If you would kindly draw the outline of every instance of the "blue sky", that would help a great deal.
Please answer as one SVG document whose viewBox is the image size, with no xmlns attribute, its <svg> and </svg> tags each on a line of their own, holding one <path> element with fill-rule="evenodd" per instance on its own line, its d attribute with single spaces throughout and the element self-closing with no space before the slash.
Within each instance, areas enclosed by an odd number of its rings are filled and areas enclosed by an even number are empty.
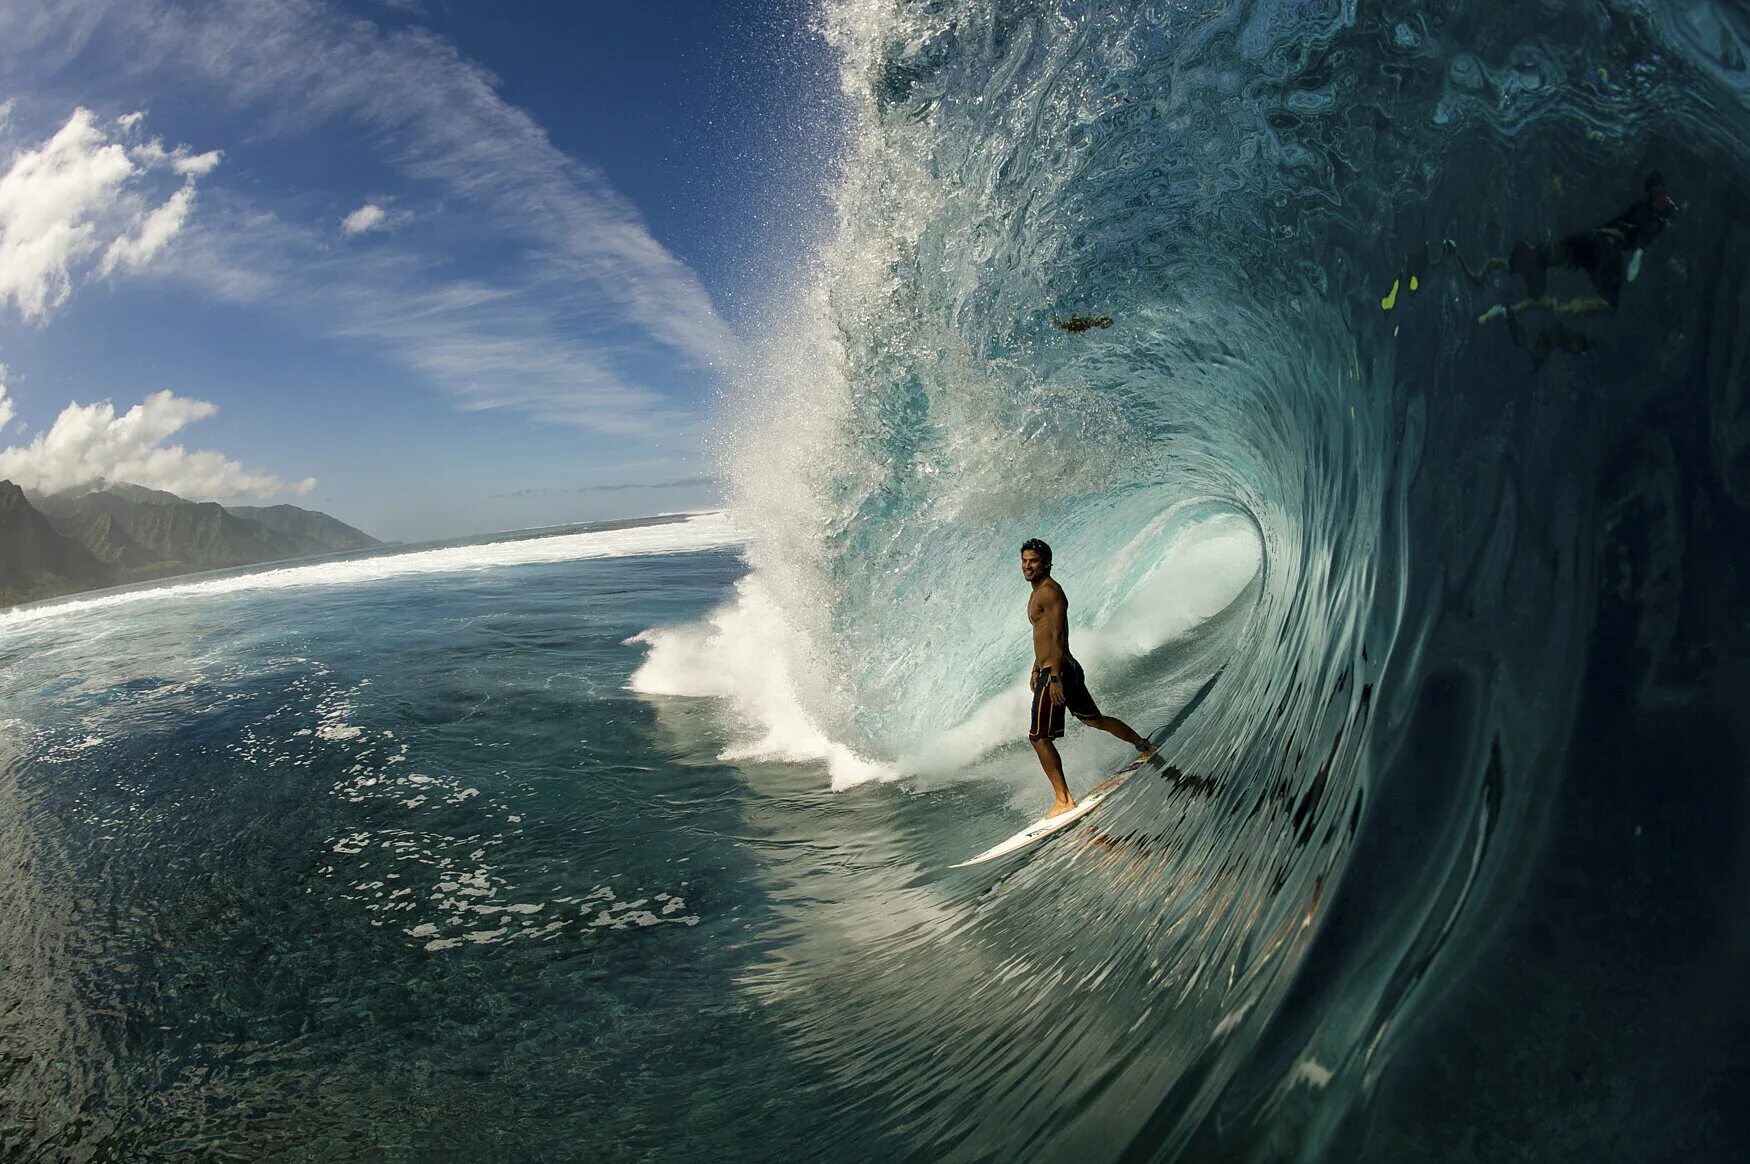
<svg viewBox="0 0 1750 1164">
<path fill-rule="evenodd" d="M 718 396 L 821 205 L 816 185 L 830 141 L 831 66 L 799 0 L 631 5 L 533 0 L 487 5 L 447 0 L 232 0 L 10 0 L 0 11 L 0 471 L 42 492 L 120 478 L 222 501 L 287 500 L 325 510 L 383 537 L 414 539 L 714 504 L 710 442 Z"/>
</svg>

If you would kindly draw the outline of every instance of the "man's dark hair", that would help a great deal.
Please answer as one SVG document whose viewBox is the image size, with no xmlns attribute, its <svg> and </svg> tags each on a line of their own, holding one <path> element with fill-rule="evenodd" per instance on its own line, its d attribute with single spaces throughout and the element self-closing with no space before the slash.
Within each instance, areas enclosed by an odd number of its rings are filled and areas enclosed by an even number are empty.
<svg viewBox="0 0 1750 1164">
<path fill-rule="evenodd" d="M 1020 548 L 1021 552 L 1034 551 L 1042 560 L 1043 564 L 1050 567 L 1052 559 L 1052 551 L 1049 545 L 1039 538 L 1032 538 L 1023 543 Z"/>
</svg>

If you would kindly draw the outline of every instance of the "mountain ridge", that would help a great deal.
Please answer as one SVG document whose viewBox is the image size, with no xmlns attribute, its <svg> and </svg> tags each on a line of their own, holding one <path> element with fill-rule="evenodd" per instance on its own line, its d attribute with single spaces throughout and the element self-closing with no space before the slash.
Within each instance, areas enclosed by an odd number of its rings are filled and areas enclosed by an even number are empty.
<svg viewBox="0 0 1750 1164">
<path fill-rule="evenodd" d="M 383 543 L 325 513 L 288 505 L 264 507 L 226 507 L 214 502 L 194 502 L 167 492 L 119 482 L 86 492 L 30 497 L 11 481 L 0 481 L 0 607 L 108 586 L 203 571 L 376 546 Z"/>
</svg>

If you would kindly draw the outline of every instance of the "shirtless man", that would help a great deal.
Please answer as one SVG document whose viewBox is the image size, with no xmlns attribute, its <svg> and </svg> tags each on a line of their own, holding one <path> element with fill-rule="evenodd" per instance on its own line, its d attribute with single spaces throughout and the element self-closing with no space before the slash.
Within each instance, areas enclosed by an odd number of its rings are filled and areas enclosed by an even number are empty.
<svg viewBox="0 0 1750 1164">
<path fill-rule="evenodd" d="M 1047 820 L 1076 806 L 1063 775 L 1060 756 L 1053 741 L 1064 734 L 1066 709 L 1083 723 L 1111 734 L 1146 752 L 1148 743 L 1121 720 L 1101 714 L 1087 689 L 1081 667 L 1068 651 L 1067 599 L 1061 586 L 1051 577 L 1051 548 L 1035 537 L 1021 547 L 1021 572 L 1032 588 L 1027 611 L 1033 630 L 1035 660 L 1030 683 L 1033 693 L 1029 737 L 1056 795 Z"/>
</svg>

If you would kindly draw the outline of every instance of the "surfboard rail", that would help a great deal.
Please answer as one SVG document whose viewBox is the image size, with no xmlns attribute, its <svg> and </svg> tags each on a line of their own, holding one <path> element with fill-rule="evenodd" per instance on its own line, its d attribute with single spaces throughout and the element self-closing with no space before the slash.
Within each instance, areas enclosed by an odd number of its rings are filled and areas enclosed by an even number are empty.
<svg viewBox="0 0 1750 1164">
<path fill-rule="evenodd" d="M 1023 850 L 1062 830 L 1090 813 L 1120 787 L 1138 765 L 1139 761 L 1090 789 L 1073 808 L 1057 816 L 1039 819 L 1017 833 L 978 855 L 950 866 L 950 868 L 963 868 L 990 862 Z"/>
</svg>

